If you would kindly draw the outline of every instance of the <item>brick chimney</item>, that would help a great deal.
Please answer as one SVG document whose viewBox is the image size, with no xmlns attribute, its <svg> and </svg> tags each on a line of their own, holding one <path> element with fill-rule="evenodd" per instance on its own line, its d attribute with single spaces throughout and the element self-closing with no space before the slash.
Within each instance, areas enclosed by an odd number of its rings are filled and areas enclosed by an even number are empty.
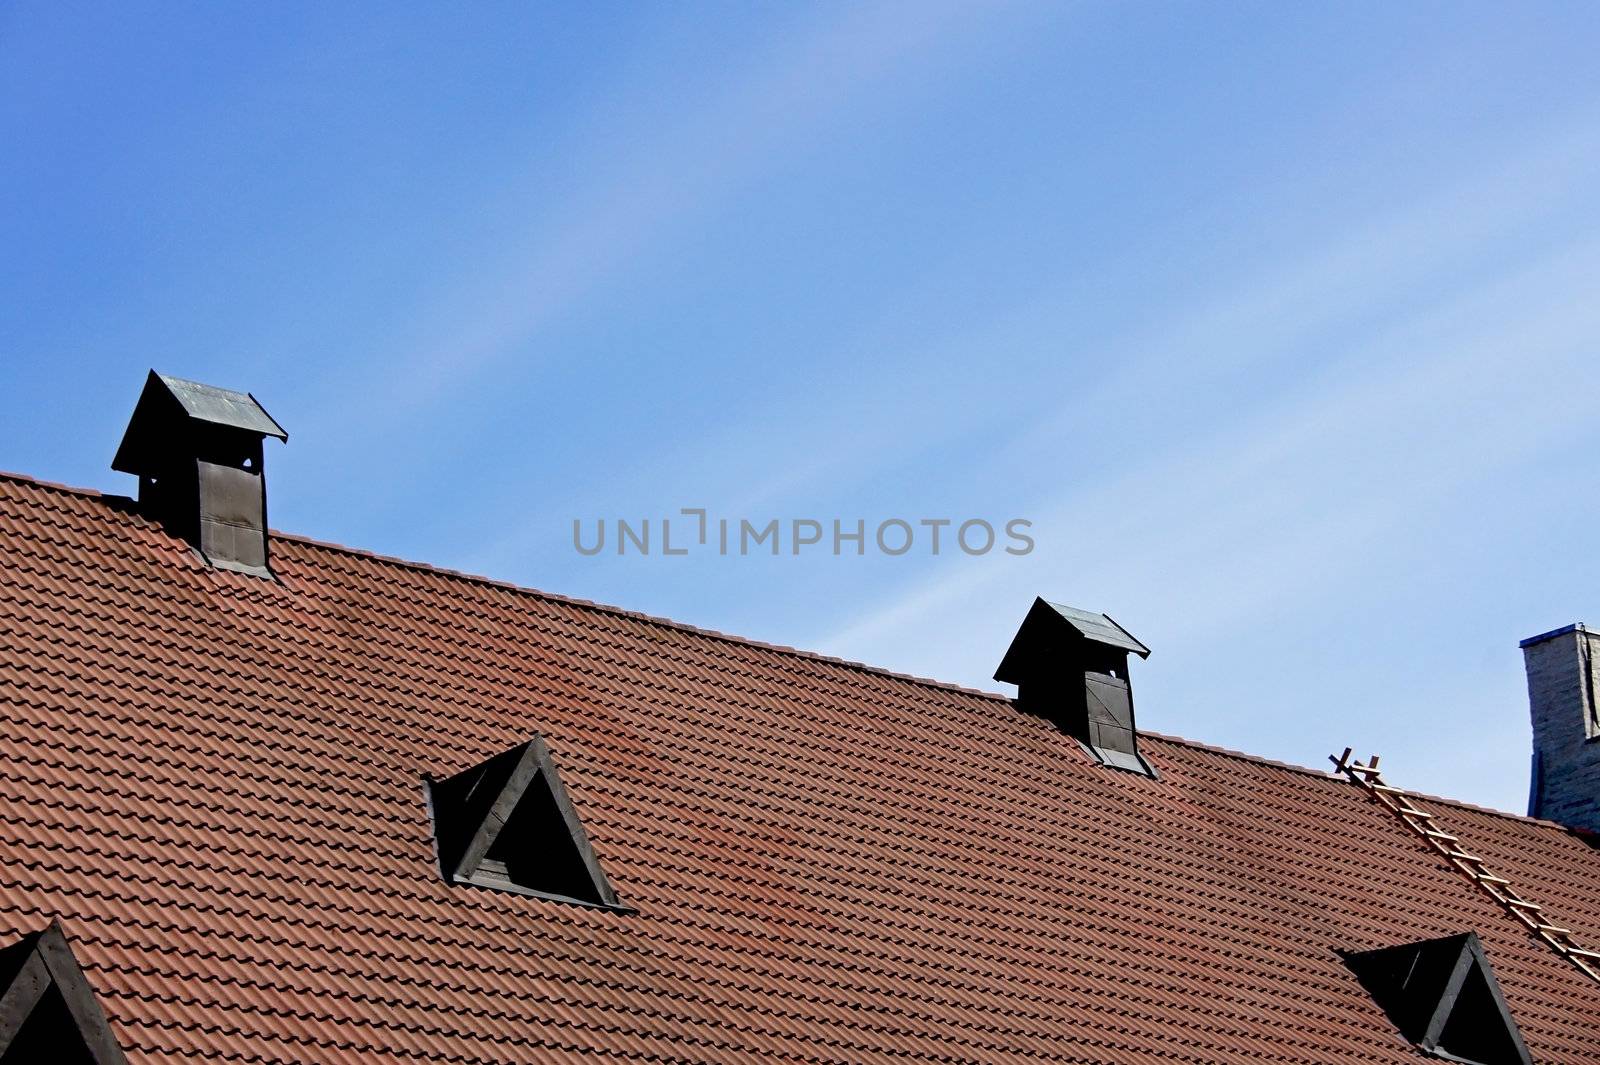
<svg viewBox="0 0 1600 1065">
<path fill-rule="evenodd" d="M 1521 640 L 1528 680 L 1533 736 L 1533 755 L 1529 804 L 1529 815 L 1600 833 L 1600 708 L 1596 705 L 1597 669 L 1600 665 L 1600 636 L 1579 623 Z"/>
</svg>

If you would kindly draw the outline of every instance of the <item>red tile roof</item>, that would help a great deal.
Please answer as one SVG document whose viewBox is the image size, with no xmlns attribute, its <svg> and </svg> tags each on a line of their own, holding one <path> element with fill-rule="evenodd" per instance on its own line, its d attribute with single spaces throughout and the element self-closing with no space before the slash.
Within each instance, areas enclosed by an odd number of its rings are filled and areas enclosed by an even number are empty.
<svg viewBox="0 0 1600 1065">
<path fill-rule="evenodd" d="M 1142 745 L 1160 780 L 1097 767 L 1071 739 L 1004 699 L 280 534 L 272 558 L 282 583 L 213 570 L 119 499 L 0 475 L 0 838 L 0 947 L 58 916 L 130 1060 L 547 1062 L 580 1060 L 884 1062 L 1413 1062 L 1417 1059 L 1336 954 L 1476 929 L 1537 1063 L 1599 1061 L 1600 988 L 1534 939 L 1387 812 L 1342 778 L 1152 735 Z M 435 863 L 421 777 L 457 771 L 537 733 L 545 735 L 614 888 L 637 913 L 622 914 L 443 883 Z M 1600 943 L 1600 849 L 1556 825 L 1437 802 L 1440 823 L 1589 944 Z"/>
</svg>

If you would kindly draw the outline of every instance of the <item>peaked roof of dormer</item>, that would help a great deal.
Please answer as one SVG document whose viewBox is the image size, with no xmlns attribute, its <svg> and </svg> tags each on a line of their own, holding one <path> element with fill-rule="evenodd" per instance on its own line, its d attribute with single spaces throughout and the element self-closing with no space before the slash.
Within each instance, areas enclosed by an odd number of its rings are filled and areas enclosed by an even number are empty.
<svg viewBox="0 0 1600 1065">
<path fill-rule="evenodd" d="M 1424 1050 L 1483 1065 L 1531 1065 L 1527 1049 L 1477 934 L 1470 932 L 1349 954 L 1347 963 L 1406 1038 Z"/>
<path fill-rule="evenodd" d="M 110 1029 L 105 1016 L 57 921 L 27 935 L 0 950 L 0 1062 L 4 1065 L 40 1065 L 46 1061 L 66 1065 L 126 1065 L 126 1059 Z"/>
</svg>

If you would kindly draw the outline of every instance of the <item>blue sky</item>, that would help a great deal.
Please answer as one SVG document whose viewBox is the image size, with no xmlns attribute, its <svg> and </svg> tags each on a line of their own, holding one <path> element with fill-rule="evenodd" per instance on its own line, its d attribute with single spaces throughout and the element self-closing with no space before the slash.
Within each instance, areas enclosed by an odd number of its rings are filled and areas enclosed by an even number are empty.
<svg viewBox="0 0 1600 1065">
<path fill-rule="evenodd" d="M 1600 7 L 1582 4 L 1100 5 L 1047 4 L 99 5 L 50 2 L 0 7 L 0 468 L 112 491 L 132 491 L 107 465 L 148 368 L 254 392 L 292 435 L 267 455 L 275 527 L 983 688 L 1035 593 L 1112 613 L 1155 650 L 1133 676 L 1142 726 L 1313 766 L 1344 745 L 1382 754 L 1399 784 L 1520 811 L 1527 795 L 1527 705 L 1517 639 L 1578 620 L 1600 621 L 1595 478 L 1600 382 Z M 1032 554 L 578 555 L 572 520 L 671 516 L 684 506 L 738 519 L 1030 519 Z"/>
</svg>

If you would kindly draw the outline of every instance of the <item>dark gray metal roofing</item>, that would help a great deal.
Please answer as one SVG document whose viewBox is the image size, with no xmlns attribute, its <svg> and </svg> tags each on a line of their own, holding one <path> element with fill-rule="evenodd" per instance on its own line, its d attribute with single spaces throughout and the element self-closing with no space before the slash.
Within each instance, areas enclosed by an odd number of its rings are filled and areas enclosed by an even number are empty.
<svg viewBox="0 0 1600 1065">
<path fill-rule="evenodd" d="M 142 477 L 156 473 L 157 457 L 170 441 L 177 426 L 198 423 L 270 436 L 286 441 L 288 435 L 251 395 L 156 373 L 153 369 L 149 374 L 112 463 L 112 469 Z"/>
<path fill-rule="evenodd" d="M 156 374 L 189 416 L 200 421 L 252 431 L 287 440 L 287 434 L 252 395 L 161 374 Z"/>
<path fill-rule="evenodd" d="M 1083 610 L 1058 603 L 1046 601 L 1047 605 L 1059 614 L 1082 636 L 1088 640 L 1134 652 L 1145 658 L 1149 655 L 1150 650 L 1107 615 Z"/>
<path fill-rule="evenodd" d="M 1137 752 L 1125 752 L 1103 747 L 1089 746 L 1089 750 L 1101 763 L 1123 770 L 1138 773 L 1148 777 L 1157 778 L 1157 775 L 1147 762 Z"/>
</svg>

